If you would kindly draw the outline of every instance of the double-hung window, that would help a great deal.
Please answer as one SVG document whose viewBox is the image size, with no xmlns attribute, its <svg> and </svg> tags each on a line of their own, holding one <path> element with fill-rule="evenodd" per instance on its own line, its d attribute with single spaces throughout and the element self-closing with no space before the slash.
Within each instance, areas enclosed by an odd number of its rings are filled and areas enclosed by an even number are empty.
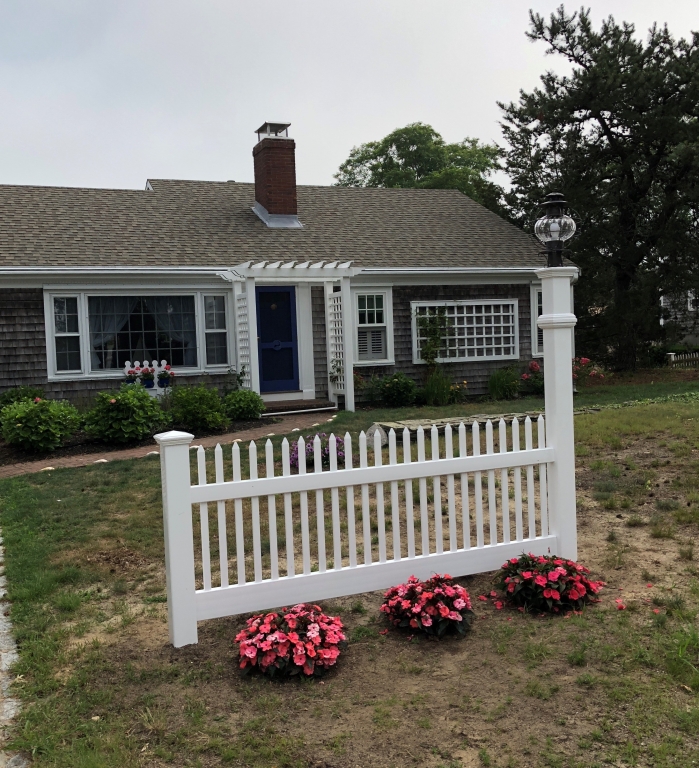
<svg viewBox="0 0 699 768">
<path fill-rule="evenodd" d="M 427 344 L 440 346 L 436 362 L 457 362 L 463 360 L 488 359 L 515 359 L 519 358 L 518 333 L 518 303 L 516 299 L 495 301 L 464 300 L 432 302 L 428 301 L 411 302 L 411 309 L 413 328 L 413 362 L 418 363 L 423 362 L 422 347 Z"/>
<path fill-rule="evenodd" d="M 228 363 L 228 340 L 226 320 L 225 297 L 221 296 L 204 296 L 206 357 L 207 365 L 224 365 Z"/>
<path fill-rule="evenodd" d="M 46 308 L 52 312 L 52 339 L 48 340 L 53 350 L 53 373 L 60 376 L 71 373 L 86 376 L 119 375 L 127 362 L 165 360 L 174 367 L 195 370 L 227 366 L 229 359 L 229 342 L 226 296 L 200 292 L 161 294 L 105 294 L 86 291 L 70 296 L 48 294 Z"/>
<path fill-rule="evenodd" d="M 358 361 L 386 360 L 388 356 L 387 347 L 387 318 L 386 295 L 382 293 L 358 293 L 356 297 L 357 315 L 357 357 Z"/>
<path fill-rule="evenodd" d="M 80 335 L 78 305 L 78 298 L 74 296 L 66 297 L 54 296 L 53 301 L 53 318 L 55 361 L 56 370 L 62 372 L 81 371 Z"/>
</svg>

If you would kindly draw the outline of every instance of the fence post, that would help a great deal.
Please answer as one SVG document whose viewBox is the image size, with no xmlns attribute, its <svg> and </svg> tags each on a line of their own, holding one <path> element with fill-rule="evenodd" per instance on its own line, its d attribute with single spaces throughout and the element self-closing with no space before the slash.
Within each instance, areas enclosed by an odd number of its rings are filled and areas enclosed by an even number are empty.
<svg viewBox="0 0 699 768">
<path fill-rule="evenodd" d="M 674 367 L 676 355 L 676 353 L 672 352 L 668 352 L 667 354 L 666 352 L 667 362 L 669 367 Z"/>
<path fill-rule="evenodd" d="M 578 275 L 577 267 L 557 267 L 540 269 L 536 273 L 542 282 L 542 313 L 537 322 L 543 332 L 546 430 L 546 445 L 555 449 L 555 460 L 548 467 L 549 531 L 557 536 L 557 555 L 573 560 L 577 559 L 575 464 L 573 411 L 572 344 L 572 329 L 577 321 L 571 310 L 570 293 L 572 280 Z"/>
<path fill-rule="evenodd" d="M 191 480 L 190 472 L 189 447 L 194 435 L 185 432 L 169 431 L 154 436 L 160 447 L 161 477 L 163 505 L 169 638 L 174 647 L 198 643 L 195 597 L 195 579 L 192 510 L 190 495 Z"/>
</svg>

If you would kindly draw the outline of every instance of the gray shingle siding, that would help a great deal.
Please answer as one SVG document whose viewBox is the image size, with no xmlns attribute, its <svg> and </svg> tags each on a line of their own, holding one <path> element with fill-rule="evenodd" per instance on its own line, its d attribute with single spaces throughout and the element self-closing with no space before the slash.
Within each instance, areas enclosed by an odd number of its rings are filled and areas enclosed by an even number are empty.
<svg viewBox="0 0 699 768">
<path fill-rule="evenodd" d="M 419 386 L 423 386 L 427 370 L 425 365 L 415 365 L 412 361 L 412 330 L 410 306 L 411 301 L 436 301 L 466 299 L 518 299 L 519 327 L 519 361 L 523 363 L 531 360 L 531 322 L 530 285 L 466 285 L 393 287 L 393 306 L 394 366 L 361 367 L 356 370 L 367 380 L 374 373 L 381 376 L 400 371 L 414 379 Z M 441 368 L 455 383 L 468 380 L 468 392 L 472 395 L 486 394 L 488 379 L 494 370 L 518 363 L 514 360 L 478 361 L 446 363 Z M 362 400 L 361 389 L 357 394 L 358 400 Z"/>
<path fill-rule="evenodd" d="M 47 369 L 45 335 L 43 293 L 42 289 L 0 289 L 0 392 L 20 385 L 44 386 L 47 378 Z"/>
<path fill-rule="evenodd" d="M 328 376 L 326 322 L 325 291 L 323 286 L 311 286 L 312 320 L 315 385 L 315 396 L 319 399 L 324 399 L 328 397 Z"/>
</svg>

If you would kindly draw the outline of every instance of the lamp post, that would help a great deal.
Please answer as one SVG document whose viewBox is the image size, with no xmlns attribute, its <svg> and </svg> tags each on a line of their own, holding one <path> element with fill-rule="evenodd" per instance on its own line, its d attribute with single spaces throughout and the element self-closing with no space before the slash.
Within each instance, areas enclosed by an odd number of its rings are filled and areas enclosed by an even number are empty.
<svg viewBox="0 0 699 768">
<path fill-rule="evenodd" d="M 567 203 L 561 193 L 550 193 L 542 205 L 545 214 L 534 225 L 535 236 L 546 246 L 547 266 L 536 272 L 542 284 L 542 314 L 536 322 L 543 332 L 544 344 L 544 369 L 546 444 L 556 449 L 556 460 L 548 466 L 549 531 L 557 537 L 557 555 L 573 560 L 577 558 L 575 470 L 573 406 L 572 351 L 572 330 L 576 323 L 576 317 L 571 311 L 571 283 L 577 276 L 578 270 L 574 265 L 563 266 L 564 244 L 575 234 L 576 226 L 572 218 L 566 214 Z"/>
<path fill-rule="evenodd" d="M 547 262 L 547 267 L 563 267 L 563 259 L 564 243 L 574 236 L 576 229 L 575 221 L 565 213 L 568 204 L 561 193 L 549 193 L 541 206 L 544 210 L 544 215 L 535 222 L 534 231 L 537 238 L 546 246 Z"/>
</svg>

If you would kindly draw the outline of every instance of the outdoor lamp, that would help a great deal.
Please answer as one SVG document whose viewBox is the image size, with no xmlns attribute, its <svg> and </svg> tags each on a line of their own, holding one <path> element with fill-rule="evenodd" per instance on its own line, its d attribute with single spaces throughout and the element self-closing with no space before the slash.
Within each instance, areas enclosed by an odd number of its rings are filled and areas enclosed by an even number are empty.
<svg viewBox="0 0 699 768">
<path fill-rule="evenodd" d="M 564 212 L 568 204 L 561 193 L 549 193 L 541 206 L 544 210 L 544 215 L 535 222 L 534 229 L 535 236 L 546 246 L 548 267 L 563 267 L 563 257 L 564 243 L 574 236 L 576 229 L 576 225 L 573 219 Z"/>
</svg>

